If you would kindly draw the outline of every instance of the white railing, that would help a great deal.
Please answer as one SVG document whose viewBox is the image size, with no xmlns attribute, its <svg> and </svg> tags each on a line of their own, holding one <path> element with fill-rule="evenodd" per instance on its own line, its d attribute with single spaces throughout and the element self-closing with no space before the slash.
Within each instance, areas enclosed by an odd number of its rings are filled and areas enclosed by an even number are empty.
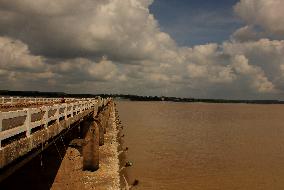
<svg viewBox="0 0 284 190">
<path fill-rule="evenodd" d="M 81 101 L 70 103 L 57 104 L 50 106 L 44 106 L 37 108 L 26 108 L 22 110 L 13 111 L 5 112 L 0 112 L 0 149 L 1 147 L 1 141 L 25 132 L 27 137 L 29 137 L 31 133 L 31 130 L 37 127 L 41 126 L 48 127 L 49 122 L 54 121 L 58 123 L 62 119 L 66 120 L 68 118 L 83 112 L 84 111 L 93 108 L 97 109 L 100 106 L 106 105 L 109 99 L 102 99 L 82 99 L 85 101 Z M 3 120 L 13 119 L 13 120 L 20 117 L 25 117 L 24 123 L 12 128 L 3 131 Z"/>
<path fill-rule="evenodd" d="M 22 97 L 0 97 L 0 105 L 8 105 L 20 103 L 52 103 L 59 102 L 63 99 L 57 98 L 38 98 Z M 76 99 L 72 98 L 67 98 L 64 100 L 69 101 L 73 101 Z"/>
</svg>

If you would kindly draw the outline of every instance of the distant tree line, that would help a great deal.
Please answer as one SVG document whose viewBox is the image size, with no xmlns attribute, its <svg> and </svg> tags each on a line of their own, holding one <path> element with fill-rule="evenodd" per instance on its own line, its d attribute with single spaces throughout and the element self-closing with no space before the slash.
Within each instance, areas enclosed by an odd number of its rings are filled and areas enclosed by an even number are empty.
<svg viewBox="0 0 284 190">
<path fill-rule="evenodd" d="M 133 101 L 162 101 L 183 102 L 194 102 L 215 103 L 237 103 L 258 104 L 284 104 L 284 101 L 276 100 L 239 100 L 217 99 L 210 99 L 188 98 L 171 97 L 159 96 L 146 96 L 118 94 L 70 94 L 62 92 L 50 92 L 28 91 L 18 91 L 0 90 L 0 96 L 14 96 L 35 97 L 58 98 L 62 97 L 75 98 L 93 98 L 99 96 L 103 98 L 107 97 L 111 97 L 119 99 L 123 99 Z"/>
<path fill-rule="evenodd" d="M 172 97 L 168 97 L 160 96 L 162 97 L 154 96 L 145 96 L 131 95 L 115 94 L 113 95 L 106 95 L 111 97 L 118 98 L 127 99 L 133 101 L 163 101 L 182 102 L 195 102 L 214 103 L 239 103 L 258 104 L 284 104 L 284 101 L 274 100 L 239 100 L 219 99 L 208 99 L 190 98 L 186 98 Z"/>
</svg>

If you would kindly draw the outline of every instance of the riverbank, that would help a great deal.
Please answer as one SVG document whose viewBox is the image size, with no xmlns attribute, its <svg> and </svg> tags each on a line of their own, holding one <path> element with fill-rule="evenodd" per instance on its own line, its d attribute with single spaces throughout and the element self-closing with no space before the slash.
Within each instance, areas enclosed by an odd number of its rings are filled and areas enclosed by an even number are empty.
<svg viewBox="0 0 284 190">
<path fill-rule="evenodd" d="M 96 189 L 103 190 L 107 189 L 112 190 L 116 190 L 120 189 L 119 163 L 118 154 L 118 148 L 119 144 L 117 138 L 119 132 L 117 128 L 116 122 L 115 108 L 113 103 L 112 106 L 107 132 L 105 135 L 104 145 L 100 147 L 100 167 L 98 171 L 94 172 L 82 171 L 82 163 L 83 159 L 82 157 L 80 148 L 76 148 L 68 147 L 67 151 L 64 157 L 61 165 L 56 176 L 53 184 L 51 189 L 56 190 L 58 189 L 63 190 L 78 189 L 83 190 Z"/>
</svg>

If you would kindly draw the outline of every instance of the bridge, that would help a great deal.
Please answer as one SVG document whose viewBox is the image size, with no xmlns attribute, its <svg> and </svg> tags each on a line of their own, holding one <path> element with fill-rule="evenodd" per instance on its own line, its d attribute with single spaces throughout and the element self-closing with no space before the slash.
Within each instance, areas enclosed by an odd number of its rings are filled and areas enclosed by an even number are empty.
<svg viewBox="0 0 284 190">
<path fill-rule="evenodd" d="M 97 170 L 99 166 L 98 153 L 98 149 L 99 145 L 103 145 L 104 136 L 108 123 L 108 118 L 113 110 L 113 103 L 111 99 L 93 98 L 82 99 L 68 98 L 64 99 L 52 98 L 36 98 L 2 97 L 0 100 L 0 182 L 8 177 L 28 162 L 33 158 L 41 153 L 55 141 L 63 136 L 74 128 L 78 128 L 83 146 L 83 169 L 93 171 Z"/>
</svg>

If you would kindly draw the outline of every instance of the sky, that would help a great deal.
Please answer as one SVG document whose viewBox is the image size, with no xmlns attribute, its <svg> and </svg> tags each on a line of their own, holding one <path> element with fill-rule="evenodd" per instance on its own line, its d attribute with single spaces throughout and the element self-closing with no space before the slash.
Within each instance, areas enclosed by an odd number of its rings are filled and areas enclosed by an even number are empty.
<svg viewBox="0 0 284 190">
<path fill-rule="evenodd" d="M 168 33 L 179 45 L 184 46 L 190 46 L 203 44 L 210 43 L 221 43 L 229 38 L 232 33 L 243 25 L 242 20 L 235 15 L 233 10 L 233 6 L 239 1 L 237 0 L 219 0 L 215 1 L 209 0 L 180 0 L 176 1 L 170 0 L 156 0 L 150 7 L 151 12 L 159 22 L 161 30 Z"/>
<path fill-rule="evenodd" d="M 284 100 L 284 23 L 283 0 L 180 0 L 176 1 L 168 0 L 60 0 L 56 1 L 44 0 L 0 0 L 0 89 L 20 90 L 57 91 L 71 93 L 109 93 L 206 98 L 247 99 L 279 99 Z"/>
</svg>

